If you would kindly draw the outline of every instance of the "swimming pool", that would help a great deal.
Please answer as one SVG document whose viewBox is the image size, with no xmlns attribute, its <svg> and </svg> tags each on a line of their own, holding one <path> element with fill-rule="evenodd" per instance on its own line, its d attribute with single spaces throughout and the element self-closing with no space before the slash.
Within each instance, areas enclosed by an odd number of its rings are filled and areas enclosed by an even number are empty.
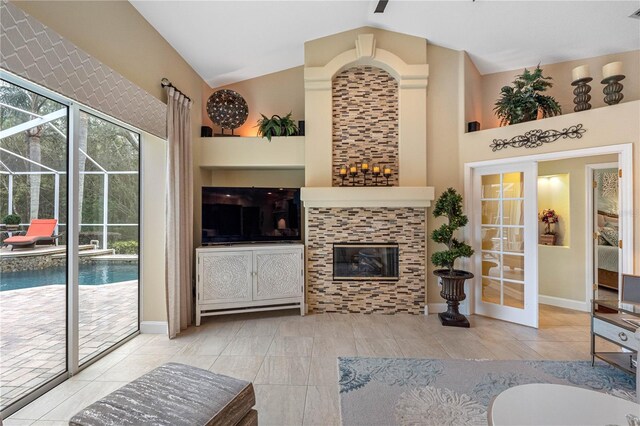
<svg viewBox="0 0 640 426">
<path fill-rule="evenodd" d="M 102 262 L 98 263 L 79 264 L 79 285 L 101 285 L 138 279 L 138 263 L 131 263 Z M 61 266 L 37 270 L 31 270 L 12 272 L 4 272 L 0 274 L 0 291 L 38 287 L 48 285 L 64 285 L 66 282 L 66 268 Z"/>
</svg>

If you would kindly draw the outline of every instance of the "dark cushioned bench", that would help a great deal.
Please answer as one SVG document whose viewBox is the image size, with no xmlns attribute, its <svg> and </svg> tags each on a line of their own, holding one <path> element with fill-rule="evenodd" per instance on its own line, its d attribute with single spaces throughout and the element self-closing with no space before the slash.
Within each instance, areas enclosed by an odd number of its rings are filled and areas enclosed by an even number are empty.
<svg viewBox="0 0 640 426">
<path fill-rule="evenodd" d="M 257 426 L 257 412 L 251 408 L 256 404 L 254 390 L 251 383 L 179 363 L 169 363 L 155 369 L 108 395 L 79 412 L 68 423 L 74 426 L 136 425 L 197 426 L 201 425 L 232 426 Z"/>
</svg>

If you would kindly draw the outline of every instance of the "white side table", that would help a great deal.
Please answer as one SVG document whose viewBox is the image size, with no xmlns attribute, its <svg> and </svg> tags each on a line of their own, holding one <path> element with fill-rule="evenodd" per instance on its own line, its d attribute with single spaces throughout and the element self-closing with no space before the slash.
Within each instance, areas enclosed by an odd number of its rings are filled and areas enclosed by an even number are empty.
<svg viewBox="0 0 640 426">
<path fill-rule="evenodd" d="M 516 425 L 520 426 L 531 425 L 561 425 L 565 426 L 576 425 L 584 426 L 593 425 L 627 425 L 626 414 L 633 414 L 640 417 L 640 404 L 629 401 L 599 392 L 572 386 L 552 384 L 527 384 L 513 387 L 499 394 L 492 402 L 489 408 L 488 417 L 489 424 L 496 426 Z"/>
</svg>

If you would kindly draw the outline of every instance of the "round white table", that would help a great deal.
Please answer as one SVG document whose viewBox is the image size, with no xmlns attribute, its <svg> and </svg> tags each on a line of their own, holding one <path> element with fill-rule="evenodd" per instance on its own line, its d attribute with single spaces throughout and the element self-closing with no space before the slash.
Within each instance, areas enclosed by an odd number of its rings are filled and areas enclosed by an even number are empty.
<svg viewBox="0 0 640 426">
<path fill-rule="evenodd" d="M 531 425 L 561 425 L 565 426 L 574 425 L 596 425 L 600 426 L 611 425 L 627 426 L 626 414 L 633 414 L 640 417 L 640 404 L 629 401 L 599 392 L 571 386 L 552 384 L 528 384 L 512 387 L 502 392 L 493 400 L 489 407 L 488 420 L 490 425 L 499 426 L 516 425 L 520 426 Z"/>
</svg>

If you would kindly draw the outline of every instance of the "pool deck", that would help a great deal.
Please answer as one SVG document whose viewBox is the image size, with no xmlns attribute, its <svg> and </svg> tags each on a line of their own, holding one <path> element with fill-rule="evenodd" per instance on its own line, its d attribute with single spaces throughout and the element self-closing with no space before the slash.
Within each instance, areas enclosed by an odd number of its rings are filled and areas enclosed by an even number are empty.
<svg viewBox="0 0 640 426">
<path fill-rule="evenodd" d="M 0 406 L 5 407 L 38 386 L 66 370 L 66 287 L 61 285 L 46 286 L 0 292 Z M 80 286 L 79 303 L 79 355 L 81 362 L 90 358 L 137 330 L 138 325 L 138 289 L 137 280 L 118 283 L 92 286 Z"/>
</svg>

